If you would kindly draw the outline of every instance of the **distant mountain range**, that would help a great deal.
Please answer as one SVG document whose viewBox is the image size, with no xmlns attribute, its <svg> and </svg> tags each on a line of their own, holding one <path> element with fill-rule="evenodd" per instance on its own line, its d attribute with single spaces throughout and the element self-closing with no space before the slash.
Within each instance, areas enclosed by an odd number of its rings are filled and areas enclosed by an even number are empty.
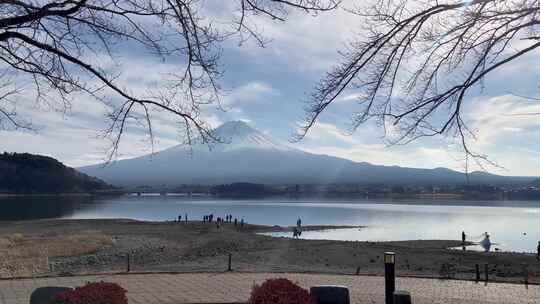
<svg viewBox="0 0 540 304">
<path fill-rule="evenodd" d="M 4 153 L 0 155 L 0 193 L 30 194 L 81 193 L 109 190 L 113 187 L 98 179 L 79 172 L 72 168 L 67 167 L 58 161 L 50 157 L 30 154 L 26 153 Z"/>
<path fill-rule="evenodd" d="M 312 154 L 292 147 L 254 129 L 242 121 L 226 122 L 215 130 L 217 135 L 224 143 L 218 144 L 210 150 L 206 145 L 197 145 L 192 148 L 192 153 L 188 153 L 185 147 L 181 145 L 164 150 L 156 154 L 116 161 L 106 166 L 96 165 L 77 168 L 82 172 L 99 178 L 116 186 L 135 186 L 144 185 L 153 186 L 189 184 L 225 184 L 237 182 L 245 182 L 269 184 L 323 184 L 340 183 L 363 184 L 414 185 L 447 185 L 467 183 L 467 176 L 463 173 L 445 168 L 425 169 L 375 165 L 364 162 L 355 162 L 346 159 L 324 155 Z M 534 178 L 524 177 L 509 177 L 480 172 L 469 173 L 469 183 L 502 185 L 507 184 L 522 184 L 531 182 Z"/>
</svg>

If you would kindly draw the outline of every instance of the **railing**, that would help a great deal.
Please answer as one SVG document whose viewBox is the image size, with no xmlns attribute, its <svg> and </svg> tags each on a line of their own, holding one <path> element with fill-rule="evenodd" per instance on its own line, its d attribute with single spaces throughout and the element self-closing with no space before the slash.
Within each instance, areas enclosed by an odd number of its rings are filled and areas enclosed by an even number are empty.
<svg viewBox="0 0 540 304">
<path fill-rule="evenodd" d="M 306 266 L 302 264 L 282 263 L 282 257 L 276 256 L 273 260 L 263 256 L 254 263 L 252 258 L 246 258 L 254 253 L 232 252 L 223 252 L 200 257 L 183 256 L 179 254 L 177 260 L 164 263 L 157 258 L 142 256 L 136 253 L 88 255 L 74 258 L 53 258 L 41 257 L 37 258 L 5 259 L 0 262 L 0 278 L 55 276 L 87 274 L 121 273 L 158 272 L 170 273 L 207 272 L 272 272 L 281 273 L 288 272 L 357 275 L 384 275 L 382 252 L 379 258 L 373 261 L 373 267 L 366 269 L 359 267 L 344 268 L 329 267 L 324 258 L 320 258 L 322 264 Z M 398 255 L 395 267 L 395 272 L 398 277 L 413 277 L 434 278 L 444 280 L 470 280 L 485 284 L 491 282 L 507 282 L 523 284 L 540 284 L 540 273 L 537 265 L 517 264 L 509 264 L 499 265 L 495 264 L 443 263 L 428 269 L 415 270 L 403 263 L 400 264 Z M 514 271 L 519 268 L 520 272 Z"/>
</svg>

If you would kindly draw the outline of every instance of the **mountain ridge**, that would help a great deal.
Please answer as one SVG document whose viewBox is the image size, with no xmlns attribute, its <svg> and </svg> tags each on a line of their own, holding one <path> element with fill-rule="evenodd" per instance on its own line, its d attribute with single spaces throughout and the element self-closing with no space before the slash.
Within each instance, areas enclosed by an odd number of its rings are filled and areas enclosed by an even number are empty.
<svg viewBox="0 0 540 304">
<path fill-rule="evenodd" d="M 209 185 L 242 182 L 272 184 L 329 184 L 333 183 L 411 185 L 421 184 L 426 185 L 478 183 L 489 184 L 514 184 L 531 181 L 535 178 L 508 177 L 480 172 L 466 174 L 446 168 L 427 169 L 376 165 L 365 162 L 359 162 L 328 155 L 313 154 L 287 145 L 253 128 L 241 121 L 226 122 L 215 130 L 215 135 L 225 142 L 216 144 L 210 151 L 205 145 L 194 146 L 192 154 L 186 153 L 180 144 L 154 154 L 125 160 L 116 161 L 105 167 L 100 164 L 78 168 L 82 172 L 100 178 L 114 185 L 123 186 L 154 185 L 205 184 Z"/>
</svg>

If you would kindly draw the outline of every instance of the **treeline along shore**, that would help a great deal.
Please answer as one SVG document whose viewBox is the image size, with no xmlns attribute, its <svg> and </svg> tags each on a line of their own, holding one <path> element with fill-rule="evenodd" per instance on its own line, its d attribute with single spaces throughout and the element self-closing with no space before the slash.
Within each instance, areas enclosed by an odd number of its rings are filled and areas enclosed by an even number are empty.
<svg viewBox="0 0 540 304">
<path fill-rule="evenodd" d="M 374 199 L 381 198 L 404 199 L 473 199 L 496 200 L 540 200 L 540 187 L 530 186 L 511 186 L 473 185 L 452 185 L 428 186 L 416 185 L 412 186 L 377 184 L 372 185 L 352 184 L 337 184 L 315 185 L 306 184 L 282 185 L 272 185 L 252 183 L 233 183 L 220 185 L 191 185 L 169 186 L 141 186 L 124 188 L 124 192 L 140 195 L 147 193 L 159 193 L 163 195 L 172 194 L 182 194 L 188 196 L 209 196 L 227 198 L 253 198 L 276 197 L 301 198 L 349 198 Z"/>
</svg>

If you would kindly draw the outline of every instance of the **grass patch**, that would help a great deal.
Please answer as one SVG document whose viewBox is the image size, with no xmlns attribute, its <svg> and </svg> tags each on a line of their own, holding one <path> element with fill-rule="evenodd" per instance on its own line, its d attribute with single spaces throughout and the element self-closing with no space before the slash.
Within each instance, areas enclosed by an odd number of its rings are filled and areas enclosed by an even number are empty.
<svg viewBox="0 0 540 304">
<path fill-rule="evenodd" d="M 6 235 L 0 235 L 0 276 L 4 277 L 23 276 L 29 276 L 48 271 L 48 259 L 53 257 L 76 256 L 93 253 L 106 246 L 111 246 L 113 242 L 111 237 L 98 231 L 89 231 L 91 230 L 74 234 L 56 235 L 25 235 L 17 233 Z"/>
</svg>

